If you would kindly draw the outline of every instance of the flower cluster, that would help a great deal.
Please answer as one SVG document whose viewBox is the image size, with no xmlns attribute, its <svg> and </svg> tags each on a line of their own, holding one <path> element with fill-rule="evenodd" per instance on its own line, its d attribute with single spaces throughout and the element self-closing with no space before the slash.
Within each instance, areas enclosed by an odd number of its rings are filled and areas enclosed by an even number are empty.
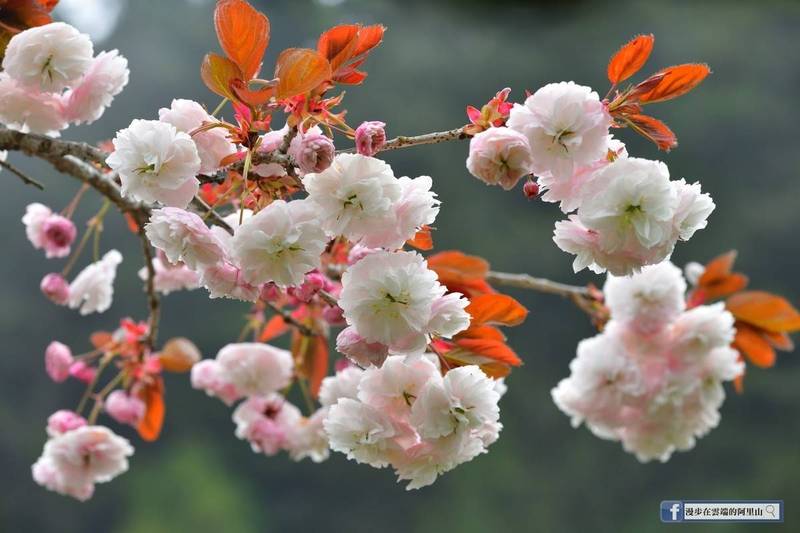
<svg viewBox="0 0 800 533">
<path fill-rule="evenodd" d="M 734 380 L 744 369 L 738 352 L 730 347 L 735 333 L 733 316 L 720 304 L 698 306 L 688 310 L 685 301 L 686 283 L 679 268 L 668 262 L 643 268 L 641 273 L 628 278 L 609 276 L 603 291 L 611 318 L 602 333 L 578 344 L 577 356 L 570 364 L 571 375 L 551 391 L 556 405 L 569 416 L 576 427 L 582 422 L 598 437 L 622 442 L 624 448 L 643 462 L 655 459 L 666 462 L 674 451 L 691 449 L 697 440 L 716 426 L 720 420 L 719 410 L 725 398 L 722 382 Z"/>
<path fill-rule="evenodd" d="M 465 366 L 449 370 L 443 377 L 434 353 L 418 356 L 391 356 L 379 367 L 373 366 L 363 371 L 350 367 L 323 381 L 321 400 L 328 410 L 323 423 L 332 450 L 346 454 L 349 459 L 378 468 L 390 465 L 394 468 L 399 480 L 408 480 L 407 490 L 419 488 L 432 484 L 438 476 L 482 454 L 498 438 L 501 428 L 498 405 L 503 385 L 487 377 L 477 366 Z"/>
<path fill-rule="evenodd" d="M 570 82 L 547 84 L 528 97 L 523 104 L 514 104 L 510 111 L 506 126 L 491 127 L 472 137 L 467 165 L 470 172 L 488 184 L 497 184 L 511 190 L 523 176 L 533 174 L 538 178 L 537 194 L 541 189 L 544 201 L 559 202 L 563 213 L 574 213 L 566 220 L 556 223 L 554 240 L 561 249 L 576 256 L 573 266 L 576 272 L 588 267 L 598 273 L 607 271 L 615 275 L 627 275 L 639 271 L 643 265 L 656 264 L 669 257 L 678 240 L 688 240 L 697 230 L 705 227 L 707 218 L 715 207 L 709 195 L 702 193 L 698 183 L 688 184 L 685 180 L 671 181 L 667 167 L 661 162 L 628 157 L 624 145 L 609 134 L 612 118 L 605 103 L 590 88 Z"/>
<path fill-rule="evenodd" d="M 113 296 L 113 286 L 118 265 L 122 262 L 122 255 L 116 250 L 110 250 L 106 254 L 84 268 L 71 283 L 66 282 L 65 274 L 49 273 L 42 279 L 40 287 L 43 294 L 57 305 L 66 305 L 73 309 L 79 309 L 82 315 L 105 312 L 111 305 Z M 31 203 L 26 208 L 26 213 L 22 218 L 28 240 L 37 249 L 43 249 L 47 258 L 62 258 L 71 254 L 71 247 L 77 234 L 76 228 L 71 219 L 61 214 L 54 213 L 49 207 L 39 203 Z M 96 227 L 92 231 L 100 231 Z M 80 249 L 75 252 L 80 253 Z"/>
<path fill-rule="evenodd" d="M 272 456 L 283 449 L 296 461 L 308 457 L 317 463 L 328 457 L 327 443 L 322 432 L 322 417 L 317 415 L 306 417 L 279 392 L 288 386 L 293 377 L 294 364 L 290 352 L 264 344 L 256 343 L 240 343 L 226 345 L 220 350 L 215 359 L 206 359 L 194 365 L 191 372 L 192 386 L 220 399 L 228 405 L 245 398 L 233 412 L 233 420 L 236 425 L 235 436 L 249 442 L 254 452 Z"/>
<path fill-rule="evenodd" d="M 89 37 L 68 24 L 55 22 L 20 32 L 9 41 L 2 64 L 3 70 L 0 74 L 0 122 L 12 129 L 55 136 L 70 124 L 92 123 L 100 118 L 113 99 L 128 83 L 129 72 L 126 59 L 115 50 L 93 56 L 93 45 Z"/>
</svg>

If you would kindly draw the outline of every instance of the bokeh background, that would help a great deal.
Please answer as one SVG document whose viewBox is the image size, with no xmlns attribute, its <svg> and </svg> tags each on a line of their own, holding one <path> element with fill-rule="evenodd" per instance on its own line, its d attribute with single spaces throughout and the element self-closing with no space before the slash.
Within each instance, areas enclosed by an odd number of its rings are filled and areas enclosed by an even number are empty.
<svg viewBox="0 0 800 533">
<path fill-rule="evenodd" d="M 3 172 L 0 211 L 3 234 L 0 293 L 0 532 L 117 532 L 121 533 L 315 531 L 365 532 L 492 531 L 661 531 L 657 509 L 661 499 L 783 498 L 786 502 L 786 530 L 796 530 L 800 517 L 800 366 L 797 354 L 782 354 L 775 369 L 749 371 L 744 396 L 729 392 L 720 424 L 689 453 L 678 453 L 666 464 L 640 464 L 617 444 L 598 440 L 582 427 L 576 431 L 550 401 L 550 389 L 566 374 L 578 340 L 594 333 L 585 316 L 558 297 L 522 292 L 516 294 L 532 311 L 526 324 L 510 332 L 511 342 L 527 363 L 509 378 L 510 390 L 501 403 L 504 432 L 489 453 L 443 476 L 430 488 L 407 493 L 389 472 L 351 463 L 337 453 L 325 464 L 293 463 L 284 455 L 269 458 L 255 454 L 234 436 L 228 407 L 190 388 L 186 376 L 168 376 L 168 416 L 162 439 L 154 445 L 142 444 L 128 428 L 114 427 L 137 445 L 130 472 L 99 488 L 91 501 L 82 504 L 43 490 L 31 481 L 29 466 L 41 452 L 46 417 L 57 408 L 73 408 L 81 391 L 77 384 L 52 385 L 43 370 L 42 353 L 50 339 L 59 339 L 81 352 L 91 331 L 112 328 L 121 317 L 145 315 L 138 242 L 125 230 L 121 217 L 110 215 L 101 245 L 120 249 L 126 258 L 118 274 L 114 306 L 104 315 L 85 317 L 50 304 L 37 292 L 42 274 L 62 268 L 28 245 L 19 219 L 31 200 L 61 208 L 78 188 L 75 182 L 15 153 L 9 160 L 48 184 L 42 194 Z M 739 249 L 738 266 L 750 275 L 755 287 L 779 292 L 800 303 L 798 236 L 798 141 L 800 72 L 795 55 L 800 48 L 800 4 L 788 1 L 718 2 L 618 1 L 614 3 L 387 0 L 254 1 L 272 19 L 272 39 L 264 64 L 271 67 L 279 51 L 289 46 L 312 46 L 322 30 L 341 22 L 385 23 L 389 28 L 384 44 L 367 60 L 368 81 L 346 92 L 350 124 L 374 118 L 387 122 L 390 136 L 446 129 L 465 123 L 465 104 L 481 105 L 499 89 L 512 86 L 514 99 L 550 81 L 573 80 L 606 93 L 605 65 L 618 46 L 637 33 L 654 32 L 657 44 L 644 74 L 673 63 L 707 61 L 715 73 L 690 96 L 651 109 L 677 132 L 681 147 L 666 155 L 626 130 L 620 134 L 633 154 L 666 160 L 674 177 L 698 178 L 718 203 L 707 228 L 676 248 L 674 262 L 703 261 L 730 249 Z M 131 83 L 97 124 L 69 129 L 64 137 L 94 142 L 110 138 L 134 118 L 152 118 L 175 97 L 193 98 L 213 108 L 218 100 L 199 82 L 199 64 L 204 52 L 218 49 L 212 27 L 213 0 L 64 0 L 55 15 L 93 34 L 97 49 L 118 48 L 130 61 Z M 443 203 L 435 237 L 438 249 L 456 248 L 489 257 L 495 270 L 527 272 L 570 283 L 603 282 L 598 276 L 572 274 L 570 258 L 551 243 L 552 224 L 560 215 L 555 205 L 526 201 L 520 193 L 486 187 L 465 172 L 465 142 L 386 153 L 398 175 L 430 174 Z M 246 304 L 208 300 L 204 291 L 171 295 L 165 299 L 162 337 L 190 336 L 209 358 L 238 333 Z M 775 526 L 705 525 L 687 528 L 697 531 L 745 531 Z M 87 217 L 101 204 L 98 197 L 87 195 L 79 214 Z"/>
</svg>

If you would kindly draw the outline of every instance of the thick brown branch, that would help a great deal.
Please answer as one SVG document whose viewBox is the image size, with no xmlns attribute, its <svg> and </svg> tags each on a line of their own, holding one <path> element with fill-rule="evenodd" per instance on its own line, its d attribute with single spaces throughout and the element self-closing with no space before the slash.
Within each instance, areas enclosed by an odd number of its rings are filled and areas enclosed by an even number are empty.
<svg viewBox="0 0 800 533">
<path fill-rule="evenodd" d="M 102 150 L 85 143 L 56 139 L 42 135 L 20 132 L 0 127 L 0 150 L 12 150 L 21 151 L 25 154 L 47 159 L 63 157 L 69 155 L 74 156 L 83 161 L 91 162 L 103 165 L 108 154 Z"/>
</svg>

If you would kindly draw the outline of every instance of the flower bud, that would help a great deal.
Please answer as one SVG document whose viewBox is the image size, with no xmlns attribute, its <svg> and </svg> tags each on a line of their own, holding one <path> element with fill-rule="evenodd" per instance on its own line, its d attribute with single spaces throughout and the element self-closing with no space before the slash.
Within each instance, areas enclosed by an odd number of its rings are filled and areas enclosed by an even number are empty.
<svg viewBox="0 0 800 533">
<path fill-rule="evenodd" d="M 50 437 L 54 437 L 83 426 L 87 425 L 87 421 L 84 418 L 73 411 L 67 410 L 59 410 L 54 413 L 48 418 L 47 425 L 47 432 Z"/>
<path fill-rule="evenodd" d="M 105 411 L 114 419 L 120 423 L 135 426 L 139 423 L 144 416 L 146 408 L 145 404 L 141 399 L 126 392 L 120 389 L 117 389 L 110 393 L 106 399 L 104 405 Z"/>
<path fill-rule="evenodd" d="M 45 352 L 45 368 L 48 375 L 53 381 L 59 383 L 64 381 L 71 375 L 71 368 L 74 360 L 71 351 L 69 347 L 57 341 L 53 341 L 48 346 Z"/>
<path fill-rule="evenodd" d="M 40 288 L 43 294 L 54 303 L 58 305 L 66 305 L 69 297 L 69 286 L 66 280 L 59 273 L 52 273 L 45 275 L 40 284 Z"/>
<path fill-rule="evenodd" d="M 325 307 L 322 312 L 322 317 L 329 325 L 334 326 L 343 325 L 345 322 L 343 315 L 343 310 L 337 305 L 331 305 Z"/>
<path fill-rule="evenodd" d="M 385 123 L 378 121 L 365 121 L 355 131 L 355 140 L 357 152 L 362 155 L 372 157 L 382 149 L 386 142 Z"/>
<path fill-rule="evenodd" d="M 535 199 L 538 195 L 540 191 L 540 188 L 537 182 L 529 179 L 523 187 L 523 192 L 526 197 L 530 200 Z"/>
<path fill-rule="evenodd" d="M 159 356 L 161 368 L 167 371 L 179 373 L 188 372 L 192 367 L 196 363 L 201 359 L 201 355 L 197 347 L 190 340 L 180 337 L 176 337 L 168 341 L 164 346 Z"/>
<path fill-rule="evenodd" d="M 329 287 L 330 283 L 324 275 L 316 271 L 314 271 L 307 274 L 302 284 L 298 287 L 290 290 L 290 294 L 300 302 L 307 303 L 320 291 Z"/>
<path fill-rule="evenodd" d="M 93 381 L 96 374 L 96 369 L 79 360 L 72 363 L 69 367 L 69 376 L 85 383 L 89 383 Z"/>
<path fill-rule="evenodd" d="M 337 337 L 336 342 L 336 350 L 345 355 L 353 362 L 363 367 L 367 367 L 371 365 L 380 366 L 387 357 L 389 352 L 388 346 L 380 343 L 369 343 L 351 326 L 341 331 Z"/>
<path fill-rule="evenodd" d="M 328 137 L 324 135 L 318 127 L 314 127 L 303 133 L 298 133 L 291 142 L 288 153 L 300 169 L 302 174 L 322 172 L 330 166 L 335 155 L 335 148 L 332 140 Z"/>
</svg>

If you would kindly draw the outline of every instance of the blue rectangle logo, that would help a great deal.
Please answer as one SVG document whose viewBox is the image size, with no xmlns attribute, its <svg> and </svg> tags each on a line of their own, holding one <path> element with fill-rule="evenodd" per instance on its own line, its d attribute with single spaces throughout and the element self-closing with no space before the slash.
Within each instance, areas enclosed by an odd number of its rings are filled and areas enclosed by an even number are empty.
<svg viewBox="0 0 800 533">
<path fill-rule="evenodd" d="M 665 500 L 660 503 L 660 520 L 664 523 L 693 522 L 771 522 L 782 523 L 784 519 L 784 500 Z"/>
</svg>

